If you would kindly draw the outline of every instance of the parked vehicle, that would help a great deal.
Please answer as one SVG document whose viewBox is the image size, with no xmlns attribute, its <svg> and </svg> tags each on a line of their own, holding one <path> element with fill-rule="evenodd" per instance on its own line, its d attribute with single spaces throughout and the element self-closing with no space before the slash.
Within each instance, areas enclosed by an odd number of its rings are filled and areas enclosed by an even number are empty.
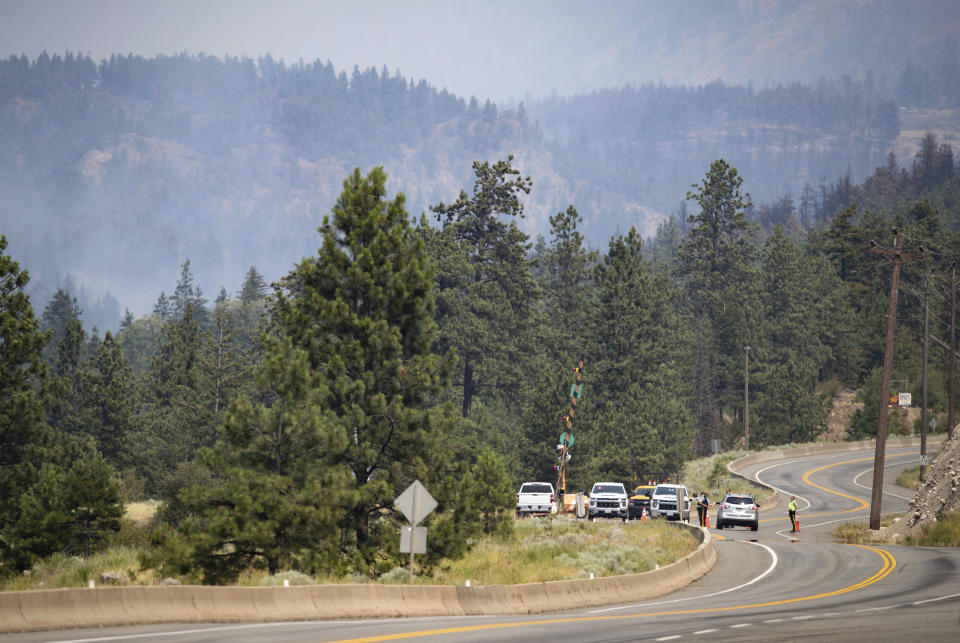
<svg viewBox="0 0 960 643">
<path fill-rule="evenodd" d="M 633 495 L 629 498 L 628 509 L 628 519 L 641 519 L 644 508 L 646 508 L 649 517 L 650 514 L 650 498 L 657 485 L 640 485 L 634 488 Z"/>
<path fill-rule="evenodd" d="M 685 486 L 676 484 L 658 484 L 654 490 L 650 503 L 650 512 L 652 517 L 662 517 L 675 520 L 689 521 L 691 505 L 691 500 Z M 679 496 L 681 506 L 678 508 L 678 498 Z"/>
<path fill-rule="evenodd" d="M 599 516 L 620 518 L 626 522 L 628 515 L 628 498 L 626 490 L 622 483 L 612 482 L 596 482 L 589 493 L 588 515 L 592 520 Z"/>
<path fill-rule="evenodd" d="M 556 510 L 554 489 L 552 484 L 548 482 L 524 482 L 516 495 L 516 511 L 517 517 L 536 514 L 546 514 Z"/>
<path fill-rule="evenodd" d="M 740 524 L 747 526 L 753 531 L 757 531 L 759 524 L 759 505 L 751 495 L 745 494 L 727 494 L 719 505 L 715 528 L 720 529 Z"/>
</svg>

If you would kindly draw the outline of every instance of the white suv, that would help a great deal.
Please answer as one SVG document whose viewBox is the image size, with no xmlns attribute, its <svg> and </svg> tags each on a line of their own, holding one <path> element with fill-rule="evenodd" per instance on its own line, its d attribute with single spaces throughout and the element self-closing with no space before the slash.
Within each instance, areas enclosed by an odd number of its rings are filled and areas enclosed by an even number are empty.
<svg viewBox="0 0 960 643">
<path fill-rule="evenodd" d="M 691 500 L 685 486 L 673 484 L 658 484 L 651 497 L 650 504 L 651 517 L 662 516 L 669 519 L 689 521 Z M 678 497 L 682 506 L 678 509 Z"/>
<path fill-rule="evenodd" d="M 628 515 L 628 498 L 626 490 L 622 483 L 614 482 L 598 482 L 593 485 L 589 495 L 588 513 L 590 518 L 594 520 L 597 516 L 618 517 L 626 522 Z"/>
</svg>

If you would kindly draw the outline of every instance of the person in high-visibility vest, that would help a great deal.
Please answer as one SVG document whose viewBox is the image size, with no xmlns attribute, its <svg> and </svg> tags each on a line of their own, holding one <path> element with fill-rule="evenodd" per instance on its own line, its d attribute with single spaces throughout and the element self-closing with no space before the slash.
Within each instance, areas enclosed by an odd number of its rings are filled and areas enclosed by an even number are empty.
<svg viewBox="0 0 960 643">
<path fill-rule="evenodd" d="M 795 532 L 798 531 L 796 522 L 797 504 L 794 496 L 792 495 L 787 507 L 789 516 L 791 523 L 791 532 Z"/>
</svg>

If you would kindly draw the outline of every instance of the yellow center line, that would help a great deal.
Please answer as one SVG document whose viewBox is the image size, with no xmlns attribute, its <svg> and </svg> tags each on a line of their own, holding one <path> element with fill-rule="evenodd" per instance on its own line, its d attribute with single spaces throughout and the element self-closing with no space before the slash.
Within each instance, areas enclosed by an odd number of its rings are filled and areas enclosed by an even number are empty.
<svg viewBox="0 0 960 643">
<path fill-rule="evenodd" d="M 808 596 L 752 604 L 721 607 L 666 611 L 635 614 L 605 615 L 536 620 L 505 623 L 496 623 L 391 634 L 370 637 L 342 640 L 334 643 L 369 643 L 425 637 L 430 636 L 530 626 L 645 618 L 655 616 L 683 615 L 740 610 L 775 606 L 836 596 L 866 587 L 884 578 L 892 572 L 896 565 L 896 559 L 888 552 L 879 548 L 863 545 L 847 545 L 873 551 L 882 557 L 883 564 L 879 571 L 861 582 L 829 592 Z"/>
<path fill-rule="evenodd" d="M 804 473 L 802 477 L 803 482 L 824 492 L 840 496 L 856 502 L 858 506 L 847 510 L 841 510 L 835 511 L 804 514 L 806 518 L 818 517 L 850 513 L 868 509 L 869 503 L 859 498 L 834 490 L 824 487 L 815 483 L 810 480 L 811 475 L 830 468 L 847 464 L 862 462 L 873 461 L 875 457 L 869 457 L 844 461 L 822 466 Z M 916 454 L 905 453 L 903 454 L 888 454 L 885 458 L 899 457 L 903 457 Z M 783 518 L 767 518 L 759 521 L 762 522 L 770 522 L 783 520 Z"/>
</svg>

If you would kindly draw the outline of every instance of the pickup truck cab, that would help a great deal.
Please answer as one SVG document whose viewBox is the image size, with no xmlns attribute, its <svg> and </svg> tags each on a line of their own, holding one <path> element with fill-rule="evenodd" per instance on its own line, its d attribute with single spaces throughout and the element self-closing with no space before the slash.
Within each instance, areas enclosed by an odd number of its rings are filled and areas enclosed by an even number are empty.
<svg viewBox="0 0 960 643">
<path fill-rule="evenodd" d="M 657 485 L 639 485 L 634 489 L 633 494 L 630 498 L 628 508 L 628 515 L 629 519 L 641 519 L 645 508 L 649 517 L 650 513 L 650 498 Z"/>
<path fill-rule="evenodd" d="M 628 498 L 626 490 L 622 483 L 614 482 L 597 482 L 593 486 L 589 494 L 588 514 L 590 519 L 594 519 L 599 516 L 620 518 L 626 522 L 628 515 Z"/>
<path fill-rule="evenodd" d="M 525 515 L 544 514 L 550 513 L 556 509 L 554 505 L 555 499 L 554 488 L 550 482 L 524 482 L 516 495 L 516 516 L 521 518 Z"/>
<path fill-rule="evenodd" d="M 652 517 L 662 517 L 675 520 L 689 521 L 690 516 L 691 500 L 685 486 L 674 484 L 658 484 L 651 495 L 650 504 L 650 512 Z M 678 508 L 678 496 L 682 500 Z"/>
</svg>

